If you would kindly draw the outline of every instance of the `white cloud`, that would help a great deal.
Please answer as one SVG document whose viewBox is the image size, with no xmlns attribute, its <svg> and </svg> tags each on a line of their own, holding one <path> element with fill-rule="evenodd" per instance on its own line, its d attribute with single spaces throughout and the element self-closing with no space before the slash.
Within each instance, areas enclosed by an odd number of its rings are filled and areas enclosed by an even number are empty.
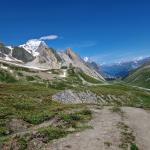
<svg viewBox="0 0 150 150">
<path fill-rule="evenodd" d="M 46 35 L 48 36 L 44 36 L 39 39 L 41 40 L 54 40 L 59 38 L 59 36 L 57 35 Z"/>
</svg>

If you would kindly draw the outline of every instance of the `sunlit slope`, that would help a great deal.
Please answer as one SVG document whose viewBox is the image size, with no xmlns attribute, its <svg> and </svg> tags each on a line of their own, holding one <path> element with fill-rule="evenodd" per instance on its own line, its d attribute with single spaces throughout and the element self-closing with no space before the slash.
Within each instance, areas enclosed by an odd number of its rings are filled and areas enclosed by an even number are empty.
<svg viewBox="0 0 150 150">
<path fill-rule="evenodd" d="M 150 64 L 147 64 L 143 66 L 136 70 L 132 73 L 126 78 L 125 79 L 126 82 L 134 85 L 143 87 L 148 88 L 150 88 Z"/>
</svg>

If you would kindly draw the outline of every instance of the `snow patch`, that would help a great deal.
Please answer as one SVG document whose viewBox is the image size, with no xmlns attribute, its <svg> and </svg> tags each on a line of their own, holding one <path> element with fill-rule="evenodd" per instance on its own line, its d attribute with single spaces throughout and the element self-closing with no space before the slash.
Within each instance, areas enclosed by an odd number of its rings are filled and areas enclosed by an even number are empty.
<svg viewBox="0 0 150 150">
<path fill-rule="evenodd" d="M 5 60 L 8 61 L 14 61 L 7 55 L 5 55 Z"/>
<path fill-rule="evenodd" d="M 8 49 L 13 50 L 13 47 L 11 46 L 6 46 Z"/>
<path fill-rule="evenodd" d="M 89 61 L 89 58 L 88 57 L 84 57 L 84 61 L 87 62 Z"/>
</svg>

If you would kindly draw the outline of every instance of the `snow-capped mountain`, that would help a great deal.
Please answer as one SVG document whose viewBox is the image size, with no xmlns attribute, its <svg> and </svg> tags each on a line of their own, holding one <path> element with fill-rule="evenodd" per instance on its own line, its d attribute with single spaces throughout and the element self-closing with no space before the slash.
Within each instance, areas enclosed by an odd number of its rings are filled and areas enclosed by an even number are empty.
<svg viewBox="0 0 150 150">
<path fill-rule="evenodd" d="M 10 62 L 20 63 L 25 66 L 30 68 L 47 69 L 59 69 L 64 65 L 69 67 L 71 65 L 80 69 L 86 74 L 95 78 L 104 80 L 104 78 L 98 73 L 96 69 L 95 69 L 90 65 L 86 62 L 79 56 L 70 48 L 68 49 L 64 52 L 58 52 L 52 48 L 49 48 L 44 41 L 36 39 L 33 39 L 26 42 L 26 43 L 19 46 L 12 47 L 8 46 L 4 46 L 2 43 L 0 46 L 0 59 Z"/>
<path fill-rule="evenodd" d="M 39 54 L 39 49 L 45 47 L 43 48 L 48 48 L 48 47 L 44 41 L 36 39 L 34 39 L 27 41 L 25 44 L 18 46 L 24 48 L 26 50 L 34 56 L 38 56 Z"/>
</svg>

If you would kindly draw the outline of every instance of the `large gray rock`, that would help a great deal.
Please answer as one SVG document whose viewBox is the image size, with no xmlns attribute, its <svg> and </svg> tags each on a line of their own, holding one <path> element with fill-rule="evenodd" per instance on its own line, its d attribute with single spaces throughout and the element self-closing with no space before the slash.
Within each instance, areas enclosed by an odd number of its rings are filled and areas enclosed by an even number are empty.
<svg viewBox="0 0 150 150">
<path fill-rule="evenodd" d="M 62 102 L 60 103 L 71 104 L 85 103 L 88 104 L 112 104 L 116 103 L 119 104 L 123 104 L 130 100 L 127 96 L 121 95 L 117 95 L 119 96 L 108 94 L 104 95 L 102 94 L 98 94 L 98 95 L 92 92 L 87 90 L 85 91 L 79 92 L 71 90 L 66 90 L 59 92 L 52 96 L 52 100 Z"/>
<path fill-rule="evenodd" d="M 95 94 L 89 91 L 82 92 L 78 92 L 70 90 L 67 90 L 60 92 L 52 96 L 52 99 L 56 101 L 58 101 L 64 103 L 71 103 L 75 104 L 80 103 L 97 103 L 98 101 L 98 96 Z"/>
</svg>

